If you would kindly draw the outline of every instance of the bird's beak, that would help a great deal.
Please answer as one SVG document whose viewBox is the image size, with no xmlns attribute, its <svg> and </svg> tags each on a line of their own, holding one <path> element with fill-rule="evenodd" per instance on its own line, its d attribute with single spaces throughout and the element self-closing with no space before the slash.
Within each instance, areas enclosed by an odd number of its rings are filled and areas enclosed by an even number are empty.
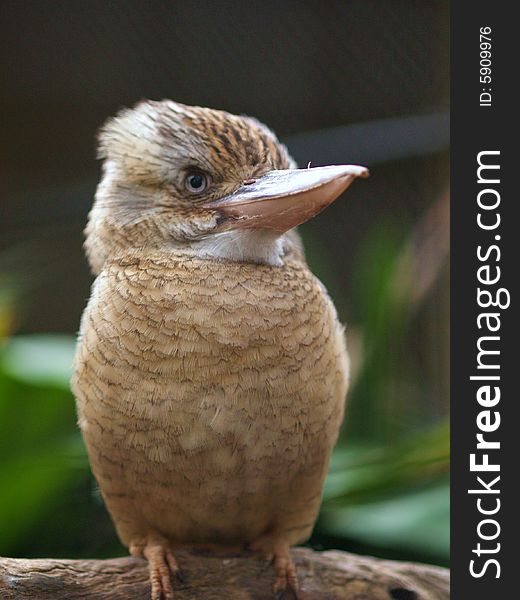
<svg viewBox="0 0 520 600">
<path fill-rule="evenodd" d="M 256 179 L 247 181 L 232 194 L 205 204 L 204 208 L 216 210 L 222 218 L 222 229 L 241 228 L 264 228 L 283 233 L 315 216 L 334 201 L 352 182 L 357 177 L 367 177 L 369 173 L 365 167 L 354 165 L 339 165 L 302 169 L 280 170 L 271 171 Z"/>
</svg>

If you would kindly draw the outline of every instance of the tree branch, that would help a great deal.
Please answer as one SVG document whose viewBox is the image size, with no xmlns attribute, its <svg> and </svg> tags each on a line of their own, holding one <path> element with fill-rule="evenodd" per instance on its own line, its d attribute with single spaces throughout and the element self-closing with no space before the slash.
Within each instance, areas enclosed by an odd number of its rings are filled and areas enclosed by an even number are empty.
<svg viewBox="0 0 520 600">
<path fill-rule="evenodd" d="M 426 565 L 383 560 L 336 551 L 316 552 L 303 547 L 292 550 L 301 587 L 300 600 L 445 600 L 449 598 L 449 573 L 446 569 Z M 149 600 L 149 592 L 147 565 L 142 559 L 128 558 L 97 560 L 25 559 L 0 558 L 0 599 L 9 600 Z M 186 576 L 185 584 L 175 583 L 175 600 L 268 600 L 272 598 L 273 572 L 266 562 L 254 555 L 233 553 L 216 555 L 200 551 L 178 551 L 176 555 Z"/>
</svg>

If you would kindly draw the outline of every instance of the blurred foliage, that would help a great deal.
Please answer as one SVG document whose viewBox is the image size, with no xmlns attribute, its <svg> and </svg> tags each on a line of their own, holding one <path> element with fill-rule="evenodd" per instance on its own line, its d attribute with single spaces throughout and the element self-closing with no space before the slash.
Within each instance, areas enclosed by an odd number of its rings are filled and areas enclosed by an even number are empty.
<svg viewBox="0 0 520 600">
<path fill-rule="evenodd" d="M 449 551 L 449 431 L 446 419 L 433 419 L 428 407 L 428 387 L 406 344 L 420 303 L 427 302 L 446 257 L 431 254 L 417 266 L 410 263 L 410 256 L 421 255 L 421 249 L 409 246 L 414 237 L 401 225 L 387 225 L 370 232 L 358 259 L 354 325 L 347 330 L 354 367 L 346 427 L 335 450 L 325 488 L 323 508 L 311 544 L 372 552 L 383 556 L 427 560 L 446 565 Z M 17 294 L 13 285 L 0 286 L 0 334 L 5 337 L 0 352 L 0 554 L 87 556 L 108 556 L 123 553 L 89 472 L 87 457 L 75 421 L 74 400 L 68 387 L 75 339 L 64 335 L 6 336 L 16 321 Z M 414 292 L 414 284 L 423 281 L 420 295 Z M 311 243 L 311 264 L 321 258 L 313 256 Z M 442 252 L 443 244 L 434 245 Z"/>
<path fill-rule="evenodd" d="M 334 454 L 324 492 L 324 502 L 318 530 L 328 534 L 355 540 L 361 543 L 389 551 L 392 557 L 392 550 L 409 551 L 411 556 L 444 564 L 448 562 L 449 548 L 449 429 L 446 421 L 427 430 L 410 434 L 394 444 L 384 446 L 340 444 Z"/>
<path fill-rule="evenodd" d="M 29 336 L 10 339 L 0 352 L 0 477 L 3 486 L 0 495 L 0 553 L 7 553 L 23 539 L 27 539 L 37 531 L 40 522 L 47 517 L 64 494 L 69 493 L 80 477 L 84 477 L 88 469 L 82 444 L 75 425 L 75 411 L 72 396 L 68 387 L 73 341 L 69 336 Z"/>
<path fill-rule="evenodd" d="M 449 199 L 446 195 L 439 198 L 416 226 L 410 229 L 402 223 L 387 221 L 367 234 L 358 258 L 355 305 L 356 326 L 347 330 L 354 365 L 347 417 L 339 443 L 335 450 L 324 492 L 324 503 L 316 531 L 325 535 L 356 541 L 370 551 L 388 556 L 405 557 L 447 564 L 449 556 L 449 417 L 434 418 L 430 405 L 435 400 L 432 382 L 425 377 L 410 341 L 416 331 L 418 319 L 424 318 L 424 304 L 432 301 L 432 296 L 445 268 L 449 245 Z M 434 355 L 440 348 L 427 348 L 427 353 Z"/>
</svg>

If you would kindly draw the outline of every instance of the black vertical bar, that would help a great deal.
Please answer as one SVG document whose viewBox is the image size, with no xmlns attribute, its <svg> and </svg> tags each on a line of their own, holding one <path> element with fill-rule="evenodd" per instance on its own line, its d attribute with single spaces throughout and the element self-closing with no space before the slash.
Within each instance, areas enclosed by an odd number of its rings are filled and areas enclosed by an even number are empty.
<svg viewBox="0 0 520 600">
<path fill-rule="evenodd" d="M 512 598 L 518 595 L 517 537 L 520 532 L 520 424 L 518 418 L 519 393 L 515 378 L 520 371 L 520 354 L 517 340 L 520 333 L 517 314 L 520 247 L 519 213 L 520 201 L 514 187 L 520 166 L 516 140 L 520 132 L 516 95 L 520 30 L 513 12 L 516 4 L 502 1 L 486 2 L 452 2 L 451 42 L 452 78 L 451 84 L 452 212 L 451 236 L 452 244 L 451 319 L 452 333 L 452 598 L 459 600 Z M 500 471 L 470 471 L 471 454 L 480 465 L 488 454 L 488 463 L 499 466 Z M 481 161 L 501 168 L 481 170 L 482 183 L 478 182 L 478 153 L 490 151 L 495 154 L 481 154 Z M 479 432 L 487 442 L 500 442 L 500 449 L 477 448 Z M 493 368 L 478 368 L 479 338 L 481 347 L 501 354 L 481 354 L 481 363 Z M 491 58 L 486 56 L 485 28 L 489 28 Z M 479 268 L 487 267 L 480 271 L 481 279 L 494 280 L 500 268 L 500 279 L 494 284 L 479 282 Z M 477 202 L 481 191 L 480 202 L 489 206 L 500 200 L 496 209 L 482 209 Z M 500 220 L 496 228 L 486 230 L 478 224 L 479 212 L 482 223 L 488 227 Z M 496 387 L 500 389 L 500 401 L 492 407 Z M 484 307 L 490 297 L 502 306 Z M 481 295 L 478 302 L 478 287 L 491 293 Z M 486 80 L 487 68 L 491 69 L 491 81 Z M 493 396 L 484 396 L 487 384 Z M 492 313 L 496 316 L 486 318 L 479 315 Z M 499 339 L 482 340 L 483 335 Z M 471 380 L 472 376 L 489 378 Z M 478 402 L 479 389 L 483 403 Z M 510 307 L 505 306 L 510 294 Z"/>
</svg>

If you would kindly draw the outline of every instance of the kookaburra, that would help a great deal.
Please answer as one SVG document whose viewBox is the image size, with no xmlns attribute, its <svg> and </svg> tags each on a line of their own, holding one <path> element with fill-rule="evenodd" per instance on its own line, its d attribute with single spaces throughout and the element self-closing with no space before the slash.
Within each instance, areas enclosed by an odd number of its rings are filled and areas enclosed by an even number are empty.
<svg viewBox="0 0 520 600">
<path fill-rule="evenodd" d="M 262 553 L 274 563 L 276 598 L 296 597 L 298 586 L 289 548 L 308 539 L 318 513 L 324 479 L 343 415 L 348 382 L 348 363 L 344 331 L 328 293 L 306 264 L 300 238 L 293 228 L 314 216 L 338 197 L 356 177 L 367 176 L 366 168 L 349 165 L 299 169 L 273 133 L 256 119 L 168 101 L 145 101 L 107 121 L 99 136 L 99 155 L 103 160 L 103 172 L 86 230 L 86 253 L 96 279 L 81 324 L 72 385 L 77 401 L 79 421 L 95 477 L 120 538 L 134 556 L 145 557 L 149 566 L 152 599 L 174 598 L 170 574 L 181 576 L 174 554 L 178 547 L 238 548 L 246 546 Z"/>
</svg>

